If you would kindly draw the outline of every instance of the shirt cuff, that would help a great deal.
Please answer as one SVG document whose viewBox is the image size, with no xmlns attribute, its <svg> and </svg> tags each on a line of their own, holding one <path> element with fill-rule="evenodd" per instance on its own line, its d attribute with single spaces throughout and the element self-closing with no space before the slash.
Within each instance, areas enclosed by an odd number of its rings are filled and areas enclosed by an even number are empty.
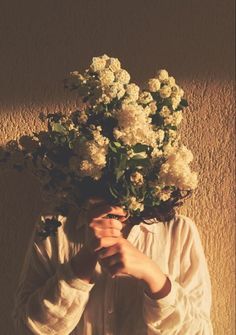
<svg viewBox="0 0 236 335">
<path fill-rule="evenodd" d="M 169 279 L 171 283 L 171 289 L 168 295 L 162 298 L 158 299 L 153 299 L 146 294 L 144 290 L 143 293 L 143 308 L 144 318 L 147 324 L 155 324 L 168 317 L 176 308 L 176 304 L 177 298 L 176 300 L 177 291 L 176 282 L 169 277 L 171 276 L 167 276 Z"/>
<path fill-rule="evenodd" d="M 154 299 L 148 296 L 146 292 L 144 290 L 144 298 L 146 303 L 154 307 L 161 308 L 168 308 L 166 307 L 171 306 L 175 307 L 176 303 L 176 293 L 177 295 L 175 281 L 169 276 L 167 276 L 171 284 L 171 289 L 169 293 L 165 297 L 158 299 Z"/>
<path fill-rule="evenodd" d="M 58 275 L 59 279 L 63 279 L 68 285 L 78 290 L 89 293 L 95 284 L 88 283 L 77 277 L 76 276 L 71 266 L 71 262 L 70 261 L 66 263 L 64 263 L 59 265 L 58 271 Z"/>
</svg>

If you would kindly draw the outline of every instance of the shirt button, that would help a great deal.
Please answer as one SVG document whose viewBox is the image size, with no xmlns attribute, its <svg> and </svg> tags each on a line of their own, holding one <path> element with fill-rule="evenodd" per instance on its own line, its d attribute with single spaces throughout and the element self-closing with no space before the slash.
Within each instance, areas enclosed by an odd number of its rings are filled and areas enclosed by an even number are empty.
<svg viewBox="0 0 236 335">
<path fill-rule="evenodd" d="M 112 307 L 108 308 L 108 314 L 112 314 L 113 313 L 113 309 L 111 308 Z"/>
</svg>

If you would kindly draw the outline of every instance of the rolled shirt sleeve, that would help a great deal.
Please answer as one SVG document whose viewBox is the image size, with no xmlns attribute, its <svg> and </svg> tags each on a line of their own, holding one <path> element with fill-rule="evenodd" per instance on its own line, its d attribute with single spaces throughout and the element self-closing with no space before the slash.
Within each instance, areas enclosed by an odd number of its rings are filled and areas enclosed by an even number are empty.
<svg viewBox="0 0 236 335">
<path fill-rule="evenodd" d="M 46 257 L 47 249 L 53 252 L 57 252 L 51 238 L 47 238 L 47 242 L 43 243 L 44 249 L 37 242 L 35 227 L 26 254 L 24 263 L 15 295 L 15 303 L 12 315 L 17 333 L 21 335 L 32 334 L 41 334 L 45 335 L 50 334 L 65 335 L 70 334 L 79 322 L 88 301 L 90 292 L 94 284 L 87 283 L 76 277 L 73 272 L 70 261 L 57 265 L 56 269 L 53 269 L 50 259 Z"/>
<path fill-rule="evenodd" d="M 209 274 L 203 249 L 197 228 L 191 219 L 186 218 L 182 221 L 177 229 L 173 227 L 172 231 L 174 243 L 177 247 L 169 254 L 172 258 L 176 257 L 176 261 L 180 257 L 180 271 L 178 275 L 169 273 L 168 276 L 171 282 L 171 290 L 166 297 L 156 300 L 152 299 L 144 292 L 143 312 L 145 321 L 148 329 L 148 335 L 163 334 L 170 335 L 174 334 L 183 335 L 209 335 L 213 334 L 210 318 L 211 298 L 211 288 Z M 170 258 L 169 263 L 173 263 Z M 178 249 L 179 256 L 176 254 Z"/>
</svg>

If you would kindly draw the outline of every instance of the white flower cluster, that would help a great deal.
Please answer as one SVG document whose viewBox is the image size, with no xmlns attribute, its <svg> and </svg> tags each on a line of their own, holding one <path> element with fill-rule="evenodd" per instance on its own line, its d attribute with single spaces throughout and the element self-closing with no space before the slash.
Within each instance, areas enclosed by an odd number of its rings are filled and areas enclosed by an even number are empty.
<svg viewBox="0 0 236 335">
<path fill-rule="evenodd" d="M 182 190 L 186 190 L 195 189 L 197 186 L 197 173 L 190 170 L 189 163 L 193 160 L 193 156 L 191 151 L 184 146 L 181 146 L 178 150 L 171 153 L 168 157 L 166 162 L 161 166 L 160 175 L 160 180 L 166 185 L 171 186 L 175 186 Z"/>
<path fill-rule="evenodd" d="M 149 170 L 156 167 L 164 158 L 165 163 L 162 163 L 158 177 L 150 186 L 155 197 L 161 201 L 169 201 L 174 187 L 183 190 L 195 189 L 197 185 L 197 174 L 190 170 L 189 164 L 192 160 L 192 153 L 184 146 L 179 146 L 179 138 L 178 129 L 183 117 L 182 109 L 188 103 L 183 99 L 184 91 L 176 83 L 175 79 L 165 70 L 159 70 L 154 77 L 148 80 L 146 88 L 141 91 L 138 85 L 130 82 L 130 75 L 126 70 L 122 69 L 120 61 L 116 58 L 111 58 L 105 55 L 93 58 L 90 66 L 82 75 L 75 71 L 71 74 L 80 94 L 89 104 L 88 109 L 80 113 L 78 120 L 85 128 L 90 117 L 97 122 L 102 120 L 101 124 L 103 128 L 109 118 L 114 121 L 111 133 L 107 138 L 102 135 L 102 131 L 109 134 L 109 131 L 103 129 L 99 126 L 93 130 L 93 140 L 84 141 L 79 147 L 78 151 L 71 161 L 71 167 L 80 177 L 89 176 L 96 180 L 101 179 L 102 171 L 106 166 L 106 162 L 109 153 L 108 148 L 109 141 L 116 141 L 119 147 L 127 150 L 128 161 L 134 164 L 133 158 L 137 153 L 133 147 L 137 145 L 143 145 L 148 147 L 147 153 L 143 148 L 138 153 L 138 159 L 145 159 L 149 158 L 150 162 Z M 145 169 L 137 165 L 137 170 L 133 170 L 130 176 L 130 182 L 133 188 L 145 188 L 149 183 Z M 127 206 L 132 211 L 142 211 L 144 207 L 143 200 L 134 192 L 134 196 L 130 196 Z M 129 167 L 122 167 L 123 170 Z M 121 175 L 124 171 L 119 171 Z"/>
<path fill-rule="evenodd" d="M 72 81 L 71 86 L 76 85 L 81 95 L 87 96 L 91 106 L 95 107 L 101 104 L 109 104 L 115 98 L 119 100 L 127 93 L 127 97 L 133 99 L 136 97 L 138 98 L 137 87 L 134 87 L 134 84 L 128 85 L 130 81 L 130 77 L 129 73 L 125 70 L 121 68 L 120 61 L 116 58 L 111 58 L 104 54 L 103 56 L 97 57 L 93 57 L 92 62 L 89 67 L 82 76 L 78 71 L 71 72 L 71 77 Z"/>
<path fill-rule="evenodd" d="M 137 198 L 133 196 L 131 198 L 130 196 L 129 206 L 129 210 L 134 211 L 135 211 L 139 210 L 140 212 L 144 210 L 144 206 L 142 202 L 137 200 Z"/>
<path fill-rule="evenodd" d="M 172 107 L 175 111 L 179 105 L 184 94 L 184 91 L 175 83 L 175 79 L 169 75 L 167 71 L 162 69 L 158 71 L 155 77 L 150 79 L 148 82 L 148 87 L 151 93 L 152 92 L 158 92 L 161 98 L 165 99 L 166 98 L 170 98 L 172 106 Z"/>
<path fill-rule="evenodd" d="M 101 134 L 101 127 L 99 126 L 92 131 L 94 139 L 83 143 L 78 147 L 78 151 L 76 156 L 72 157 L 70 161 L 70 166 L 73 171 L 77 173 L 77 175 L 82 177 L 89 176 L 96 180 L 100 179 L 102 174 L 102 170 L 106 164 L 106 157 L 108 149 L 109 139 L 105 137 Z"/>
<path fill-rule="evenodd" d="M 144 179 L 143 175 L 139 172 L 137 171 L 133 173 L 132 174 L 130 177 L 131 182 L 135 185 L 139 186 L 143 185 Z"/>
<path fill-rule="evenodd" d="M 113 133 L 116 139 L 122 141 L 126 145 L 132 146 L 138 143 L 149 145 L 156 148 L 157 141 L 161 142 L 163 140 L 163 136 L 162 132 L 155 131 L 153 126 L 151 123 L 151 119 L 149 116 L 150 112 L 148 108 L 144 108 L 136 102 L 128 103 L 124 102 L 119 110 L 114 113 L 114 114 L 118 121 L 119 128 L 115 128 Z"/>
</svg>

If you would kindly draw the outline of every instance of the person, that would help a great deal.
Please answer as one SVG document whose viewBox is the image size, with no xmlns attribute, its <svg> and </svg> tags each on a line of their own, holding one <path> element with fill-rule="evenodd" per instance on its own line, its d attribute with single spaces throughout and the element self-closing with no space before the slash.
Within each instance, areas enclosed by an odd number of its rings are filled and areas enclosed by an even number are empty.
<svg viewBox="0 0 236 335">
<path fill-rule="evenodd" d="M 62 225 L 58 230 L 56 237 L 49 237 L 43 240 L 38 237 L 37 232 L 39 225 L 35 226 L 28 248 L 16 292 L 13 316 L 16 333 L 24 335 L 28 334 L 59 335 L 75 334 L 84 335 L 154 335 L 158 334 L 171 335 L 209 335 L 213 333 L 210 319 L 211 299 L 211 285 L 207 265 L 198 231 L 193 220 L 183 215 L 176 215 L 170 220 L 163 222 L 154 217 L 138 224 L 131 224 L 124 209 L 118 206 L 112 206 L 100 199 L 93 199 L 88 210 L 73 209 L 67 216 L 58 216 Z M 49 216 L 43 215 L 39 221 L 44 220 Z"/>
</svg>

